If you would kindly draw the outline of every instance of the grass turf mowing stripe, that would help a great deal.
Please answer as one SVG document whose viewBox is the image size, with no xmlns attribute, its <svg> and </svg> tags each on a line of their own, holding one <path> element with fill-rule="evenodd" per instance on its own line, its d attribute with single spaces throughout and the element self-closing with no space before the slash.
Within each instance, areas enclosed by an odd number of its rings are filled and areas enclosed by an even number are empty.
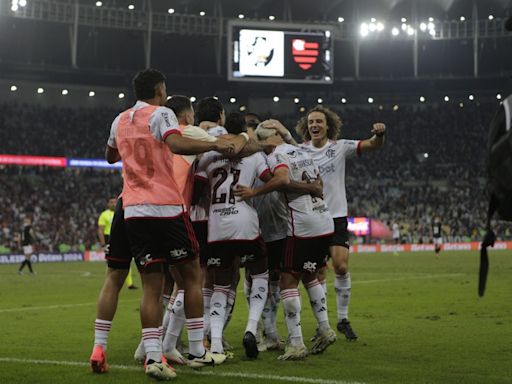
<svg viewBox="0 0 512 384">
<path fill-rule="evenodd" d="M 454 277 L 466 275 L 462 273 L 454 273 L 452 274 L 435 274 L 424 276 L 415 276 L 396 278 L 383 279 L 367 280 L 356 280 L 352 281 L 352 284 L 363 284 L 382 283 L 398 281 L 411 280 L 430 279 L 450 277 Z"/>
<path fill-rule="evenodd" d="M 21 311 L 40 310 L 54 309 L 69 308 L 85 306 L 96 305 L 98 302 L 87 302 L 89 303 L 66 304 L 59 305 L 37 306 L 34 307 L 32 306 L 27 307 L 11 308 L 0 309 L 0 313 L 17 312 Z M 125 300 L 119 301 L 120 304 L 140 301 L 140 299 L 135 299 L 131 300 Z"/>
<path fill-rule="evenodd" d="M 237 378 L 259 380 L 267 380 L 302 383 L 313 384 L 366 384 L 361 382 L 351 382 L 335 380 L 310 378 L 306 377 L 286 376 L 259 374 L 232 372 L 218 372 L 204 371 L 184 370 L 179 368 L 175 371 L 182 375 L 194 375 L 231 378 Z M 48 365 L 75 366 L 82 367 L 89 367 L 89 363 L 84 362 L 70 361 L 45 360 L 27 359 L 4 357 L 0 357 L 0 362 L 11 363 L 22 363 Z M 109 369 L 114 369 L 143 372 L 141 367 L 122 365 L 117 365 L 109 365 Z"/>
</svg>

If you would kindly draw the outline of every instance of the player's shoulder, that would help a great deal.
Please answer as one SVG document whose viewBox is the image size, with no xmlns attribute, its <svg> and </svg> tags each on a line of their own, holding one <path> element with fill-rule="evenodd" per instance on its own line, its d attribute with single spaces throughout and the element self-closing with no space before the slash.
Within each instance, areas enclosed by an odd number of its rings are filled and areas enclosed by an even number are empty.
<svg viewBox="0 0 512 384">
<path fill-rule="evenodd" d="M 164 106 L 158 106 L 152 113 L 152 117 L 154 118 L 158 118 L 163 120 L 167 126 L 177 126 L 179 125 L 178 120 L 172 109 L 168 108 Z"/>
</svg>

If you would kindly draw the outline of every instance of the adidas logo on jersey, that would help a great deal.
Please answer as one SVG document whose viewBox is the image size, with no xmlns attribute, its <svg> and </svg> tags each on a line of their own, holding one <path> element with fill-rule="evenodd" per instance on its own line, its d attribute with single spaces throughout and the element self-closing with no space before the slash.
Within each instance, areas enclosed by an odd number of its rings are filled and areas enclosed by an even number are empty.
<svg viewBox="0 0 512 384">
<path fill-rule="evenodd" d="M 221 259 L 219 258 L 209 258 L 207 262 L 207 266 L 221 266 Z"/>
<path fill-rule="evenodd" d="M 315 272 L 317 269 L 317 264 L 316 262 L 312 262 L 308 261 L 309 262 L 305 262 L 303 266 L 303 269 L 310 272 Z"/>
<path fill-rule="evenodd" d="M 184 258 L 188 256 L 188 251 L 184 248 L 180 248 L 182 249 L 175 249 L 170 251 L 171 258 L 178 259 Z"/>
</svg>

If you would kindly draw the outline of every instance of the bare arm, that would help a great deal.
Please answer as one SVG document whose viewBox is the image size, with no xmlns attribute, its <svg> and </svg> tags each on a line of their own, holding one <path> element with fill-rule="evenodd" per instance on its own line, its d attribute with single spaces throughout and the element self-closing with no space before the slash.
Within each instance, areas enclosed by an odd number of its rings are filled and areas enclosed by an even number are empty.
<svg viewBox="0 0 512 384">
<path fill-rule="evenodd" d="M 120 154 L 119 153 L 117 149 L 109 146 L 107 144 L 105 151 L 105 158 L 108 163 L 111 164 L 115 163 L 121 160 Z"/>
<path fill-rule="evenodd" d="M 242 200 L 246 200 L 256 196 L 268 193 L 286 187 L 290 182 L 288 171 L 288 167 L 282 167 L 274 170 L 274 176 L 269 179 L 265 184 L 259 187 L 253 189 L 245 186 L 237 185 L 234 192 L 236 196 L 240 197 Z"/>
<path fill-rule="evenodd" d="M 323 198 L 323 186 L 322 182 L 320 178 L 319 178 L 310 183 L 306 182 L 289 181 L 291 182 L 286 186 L 285 190 L 289 192 L 300 194 L 309 194 L 313 197 Z"/>
<path fill-rule="evenodd" d="M 298 144 L 289 131 L 280 121 L 274 119 L 270 119 L 261 123 L 263 127 L 268 128 L 275 129 L 286 143 L 296 146 L 298 146 Z"/>
<path fill-rule="evenodd" d="M 374 123 L 373 127 L 371 132 L 374 134 L 371 138 L 361 141 L 359 148 L 361 152 L 372 151 L 380 148 L 384 145 L 385 139 L 385 134 L 386 128 L 385 124 L 381 123 Z"/>
<path fill-rule="evenodd" d="M 165 140 L 165 142 L 173 154 L 188 155 L 195 155 L 214 150 L 226 155 L 232 155 L 235 149 L 235 145 L 232 143 L 225 140 L 218 140 L 215 142 L 207 142 L 196 140 L 181 136 L 180 134 L 170 134 Z"/>
<path fill-rule="evenodd" d="M 104 233 L 105 226 L 103 225 L 99 225 L 98 228 L 98 236 L 101 246 L 104 247 L 106 246 L 106 242 L 105 238 Z"/>
</svg>

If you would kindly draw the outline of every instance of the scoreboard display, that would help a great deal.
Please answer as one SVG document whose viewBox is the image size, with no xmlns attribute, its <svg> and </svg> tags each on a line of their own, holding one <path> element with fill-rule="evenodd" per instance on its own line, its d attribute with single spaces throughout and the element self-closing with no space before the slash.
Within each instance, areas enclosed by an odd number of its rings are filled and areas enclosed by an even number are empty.
<svg viewBox="0 0 512 384">
<path fill-rule="evenodd" d="M 308 83 L 316 83 L 333 84 L 333 46 L 331 30 L 327 27 L 312 25 L 286 24 L 235 21 L 231 21 L 228 25 L 228 81 L 254 81 Z"/>
</svg>

